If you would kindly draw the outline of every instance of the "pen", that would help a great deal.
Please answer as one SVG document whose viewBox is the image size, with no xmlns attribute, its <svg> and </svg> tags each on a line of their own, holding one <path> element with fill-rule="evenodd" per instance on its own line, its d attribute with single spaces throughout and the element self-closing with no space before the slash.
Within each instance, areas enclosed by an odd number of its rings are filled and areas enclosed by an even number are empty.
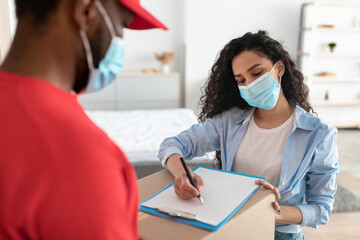
<svg viewBox="0 0 360 240">
<path fill-rule="evenodd" d="M 193 178 L 192 177 L 187 166 L 186 167 L 185 159 L 184 161 L 183 157 L 180 157 L 181 162 L 184 168 L 188 178 L 192 186 L 193 186 L 197 189 L 198 189 Z M 200 200 L 201 204 L 203 204 L 203 200 L 199 192 L 199 195 L 196 197 Z"/>
</svg>

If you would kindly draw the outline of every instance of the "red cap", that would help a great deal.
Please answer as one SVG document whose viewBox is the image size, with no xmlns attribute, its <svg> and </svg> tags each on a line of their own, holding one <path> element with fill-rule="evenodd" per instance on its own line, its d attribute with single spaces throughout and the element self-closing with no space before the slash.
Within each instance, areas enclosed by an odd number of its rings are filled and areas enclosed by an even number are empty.
<svg viewBox="0 0 360 240">
<path fill-rule="evenodd" d="M 129 26 L 127 27 L 130 29 L 140 30 L 156 28 L 161 28 L 165 30 L 168 30 L 168 28 L 158 20 L 150 13 L 146 10 L 140 5 L 140 0 L 119 0 L 119 2 L 135 14 L 136 16 L 131 22 Z"/>
</svg>

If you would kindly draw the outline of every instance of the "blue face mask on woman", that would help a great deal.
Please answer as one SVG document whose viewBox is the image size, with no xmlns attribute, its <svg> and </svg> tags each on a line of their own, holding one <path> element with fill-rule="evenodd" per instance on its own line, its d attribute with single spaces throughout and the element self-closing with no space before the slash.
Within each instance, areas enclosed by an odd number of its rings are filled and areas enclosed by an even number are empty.
<svg viewBox="0 0 360 240">
<path fill-rule="evenodd" d="M 259 108 L 268 110 L 274 108 L 277 102 L 279 96 L 280 90 L 280 86 L 276 81 L 270 74 L 276 66 L 277 61 L 269 73 L 267 72 L 248 85 L 246 86 L 239 86 L 238 85 L 241 97 L 251 106 Z M 281 85 L 281 76 L 280 78 L 280 83 Z"/>
<path fill-rule="evenodd" d="M 96 0 L 95 3 L 105 22 L 112 36 L 112 40 L 110 45 L 106 53 L 104 58 L 100 61 L 98 69 L 94 67 L 92 54 L 89 41 L 84 30 L 80 31 L 80 35 L 82 39 L 86 53 L 87 60 L 89 69 L 89 78 L 85 93 L 98 91 L 106 87 L 117 78 L 123 67 L 124 58 L 125 42 L 122 38 L 116 36 L 115 30 L 113 25 L 105 9 L 100 1 Z"/>
</svg>

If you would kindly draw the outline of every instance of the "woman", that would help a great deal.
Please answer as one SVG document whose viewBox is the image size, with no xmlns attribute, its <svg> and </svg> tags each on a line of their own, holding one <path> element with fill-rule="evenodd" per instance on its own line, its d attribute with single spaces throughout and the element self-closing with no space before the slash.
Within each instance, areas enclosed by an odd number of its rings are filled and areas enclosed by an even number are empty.
<svg viewBox="0 0 360 240">
<path fill-rule="evenodd" d="M 199 189 L 194 188 L 189 182 L 179 160 L 180 155 L 188 159 L 216 150 L 222 154 L 217 154 L 221 169 L 266 177 L 267 181 L 256 181 L 257 184 L 273 191 L 275 195 L 274 205 L 276 226 L 275 239 L 303 239 L 301 226 L 317 227 L 328 222 L 333 206 L 336 183 L 335 179 L 338 173 L 336 138 L 337 130 L 314 115 L 313 110 L 308 100 L 308 87 L 303 83 L 304 78 L 287 52 L 280 43 L 269 37 L 266 32 L 260 31 L 254 34 L 248 33 L 231 41 L 225 46 L 211 70 L 210 76 L 205 87 L 205 93 L 200 100 L 203 106 L 199 119 L 203 123 L 194 125 L 189 129 L 174 137 L 165 139 L 160 148 L 159 157 L 175 178 L 175 190 L 178 196 L 184 199 L 196 197 L 204 184 L 200 176 L 192 173 Z"/>
</svg>

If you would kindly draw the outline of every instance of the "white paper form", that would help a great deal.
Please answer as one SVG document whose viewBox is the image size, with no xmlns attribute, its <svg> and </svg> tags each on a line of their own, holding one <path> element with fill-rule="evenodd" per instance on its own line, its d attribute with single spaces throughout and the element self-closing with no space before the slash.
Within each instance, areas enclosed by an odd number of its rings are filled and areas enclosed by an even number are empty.
<svg viewBox="0 0 360 240">
<path fill-rule="evenodd" d="M 207 168 L 199 167 L 194 172 L 200 176 L 201 176 L 205 184 L 201 192 L 201 195 L 204 201 L 204 206 L 200 203 L 199 199 L 195 198 L 188 200 L 183 200 L 177 196 L 173 186 L 168 188 L 149 200 L 140 205 L 156 209 L 161 208 L 168 208 L 195 214 L 197 220 L 210 225 L 216 226 L 224 220 L 246 199 L 255 191 L 258 186 L 255 183 L 259 178 L 226 172 Z"/>
</svg>

